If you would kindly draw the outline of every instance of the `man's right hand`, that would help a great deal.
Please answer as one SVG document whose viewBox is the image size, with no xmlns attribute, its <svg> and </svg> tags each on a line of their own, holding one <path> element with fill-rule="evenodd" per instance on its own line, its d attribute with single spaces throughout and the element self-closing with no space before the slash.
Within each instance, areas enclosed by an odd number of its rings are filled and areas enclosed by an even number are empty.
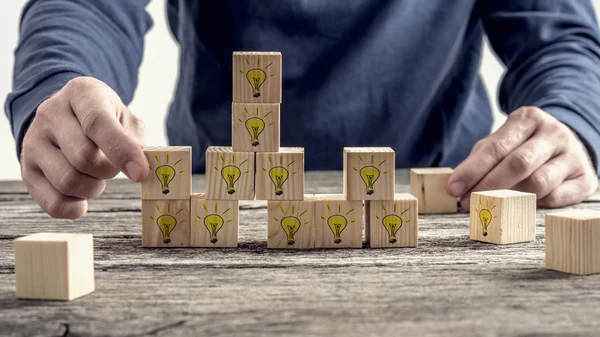
<svg viewBox="0 0 600 337">
<path fill-rule="evenodd" d="M 149 172 L 148 163 L 142 149 L 144 141 L 145 127 L 142 122 L 131 113 L 112 89 L 101 81 L 87 77 L 80 77 L 72 80 L 59 91 L 40 105 L 23 141 L 21 164 L 22 178 L 30 194 L 49 215 L 56 218 L 79 218 L 87 212 L 87 200 L 98 196 L 105 190 L 105 179 L 110 179 L 122 171 L 132 180 L 136 182 L 144 181 Z"/>
</svg>

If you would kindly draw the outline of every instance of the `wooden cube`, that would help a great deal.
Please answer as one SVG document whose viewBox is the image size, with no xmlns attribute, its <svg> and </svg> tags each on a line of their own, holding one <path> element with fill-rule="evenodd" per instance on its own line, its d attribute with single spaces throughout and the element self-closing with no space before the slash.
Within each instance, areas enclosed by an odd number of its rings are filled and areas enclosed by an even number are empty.
<svg viewBox="0 0 600 337">
<path fill-rule="evenodd" d="M 344 194 L 325 194 L 323 195 L 315 195 L 314 217 L 315 239 L 315 248 L 362 248 L 363 244 L 362 236 L 363 230 L 362 201 L 352 201 L 346 200 Z"/>
<path fill-rule="evenodd" d="M 232 103 L 232 147 L 234 152 L 278 152 L 280 148 L 280 104 L 276 103 L 270 104 Z"/>
<path fill-rule="evenodd" d="M 600 211 L 588 210 L 572 210 L 547 214 L 545 214 L 545 238 L 546 268 L 549 269 L 573 274 L 584 275 L 600 273 Z"/>
<path fill-rule="evenodd" d="M 256 153 L 256 200 L 276 200 L 280 201 L 285 200 L 304 200 L 304 148 L 281 148 L 279 152 L 275 153 L 268 152 L 260 153 Z"/>
<path fill-rule="evenodd" d="M 419 209 L 419 214 L 453 213 L 457 213 L 457 202 L 456 198 L 449 195 L 446 191 L 446 187 L 448 180 L 453 173 L 453 169 L 444 167 L 442 168 L 416 168 L 410 170 L 410 193 L 418 199 Z"/>
<path fill-rule="evenodd" d="M 534 194 L 508 190 L 496 190 L 492 191 L 475 192 L 471 193 L 470 214 L 470 236 L 471 240 L 479 241 L 498 244 L 507 244 L 532 241 L 535 240 L 536 200 L 536 195 Z"/>
<path fill-rule="evenodd" d="M 155 200 L 162 199 L 167 200 L 188 199 L 191 192 L 192 177 L 191 156 L 191 147 L 187 146 L 183 147 L 167 146 L 161 147 L 148 147 L 144 149 L 151 171 L 146 180 L 142 184 L 142 199 L 148 199 Z"/>
<path fill-rule="evenodd" d="M 314 221 L 313 217 L 314 211 L 314 195 L 305 195 L 303 201 L 268 201 L 268 237 L 267 244 L 268 248 L 299 249 L 314 248 Z"/>
<path fill-rule="evenodd" d="M 281 103 L 282 81 L 282 56 L 280 52 L 233 52 L 233 103 Z"/>
<path fill-rule="evenodd" d="M 206 183 L 207 199 L 212 200 L 254 200 L 254 165 L 255 155 L 251 152 L 234 152 L 231 147 L 218 147 L 210 146 L 206 151 Z"/>
<path fill-rule="evenodd" d="M 239 202 L 236 200 L 211 200 L 206 198 L 206 194 L 193 194 L 191 197 L 191 228 L 190 247 L 207 247 L 211 248 L 232 247 L 238 247 Z"/>
<path fill-rule="evenodd" d="M 39 233 L 19 238 L 14 241 L 16 292 L 16 297 L 26 299 L 61 300 L 72 300 L 93 292 L 95 288 L 93 239 L 91 234 L 43 233 Z"/>
<path fill-rule="evenodd" d="M 349 147 L 344 148 L 343 167 L 343 188 L 344 194 L 347 200 L 393 200 L 395 188 L 395 153 L 391 148 L 387 147 L 378 148 L 374 147 L 368 148 L 354 148 Z"/>
<path fill-rule="evenodd" d="M 142 200 L 142 247 L 190 247 L 190 200 L 188 196 L 188 199 L 182 200 Z"/>
<path fill-rule="evenodd" d="M 412 247 L 418 247 L 418 202 L 416 198 L 410 194 L 396 194 L 393 201 L 370 201 L 366 207 L 370 209 L 365 211 L 368 215 L 365 224 L 365 233 L 369 233 L 367 242 L 371 248 Z"/>
</svg>

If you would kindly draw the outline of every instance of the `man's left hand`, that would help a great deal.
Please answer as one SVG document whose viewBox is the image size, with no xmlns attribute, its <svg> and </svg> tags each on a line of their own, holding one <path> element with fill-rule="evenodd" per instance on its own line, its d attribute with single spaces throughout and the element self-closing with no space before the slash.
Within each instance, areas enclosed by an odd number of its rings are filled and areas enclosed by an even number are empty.
<svg viewBox="0 0 600 337">
<path fill-rule="evenodd" d="M 522 107 L 509 115 L 505 124 L 494 133 L 476 143 L 471 153 L 455 170 L 448 182 L 447 191 L 451 196 L 460 197 L 463 210 L 469 211 L 469 197 L 471 192 L 488 190 L 511 189 L 537 194 L 538 206 L 552 208 L 578 203 L 593 194 L 598 189 L 598 179 L 588 154 L 583 144 L 571 129 L 547 113 L 536 107 Z"/>
</svg>

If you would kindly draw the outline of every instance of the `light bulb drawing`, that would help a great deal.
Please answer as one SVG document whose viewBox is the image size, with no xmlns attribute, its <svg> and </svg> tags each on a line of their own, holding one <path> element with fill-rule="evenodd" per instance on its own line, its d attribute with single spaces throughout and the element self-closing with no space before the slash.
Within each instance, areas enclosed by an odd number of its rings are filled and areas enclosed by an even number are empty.
<svg viewBox="0 0 600 337">
<path fill-rule="evenodd" d="M 250 136 L 250 141 L 252 146 L 255 147 L 260 145 L 260 141 L 259 138 L 265 128 L 274 124 L 274 122 L 268 123 L 264 120 L 272 114 L 272 109 L 263 115 L 261 115 L 261 110 L 259 105 L 256 109 L 256 114 L 254 115 L 249 112 L 247 107 L 244 105 L 245 115 L 245 120 L 241 118 L 238 118 L 238 122 L 244 125 Z"/>
<path fill-rule="evenodd" d="M 366 163 L 361 154 L 359 156 L 360 164 L 359 168 L 352 166 L 354 171 L 358 172 L 365 185 L 367 195 L 371 195 L 375 193 L 375 182 L 377 181 L 381 174 L 388 174 L 390 171 L 385 171 L 382 173 L 379 168 L 388 160 L 384 160 L 377 164 L 376 165 L 374 155 L 371 155 L 370 159 L 370 163 Z"/>
<path fill-rule="evenodd" d="M 224 218 L 231 209 L 232 208 L 226 208 L 223 212 L 219 214 L 219 207 L 218 203 L 215 203 L 214 212 L 209 211 L 207 204 L 203 202 L 203 207 L 205 212 L 204 218 L 198 214 L 196 216 L 204 225 L 208 231 L 210 236 L 210 242 L 214 244 L 218 243 L 218 234 L 225 224 L 233 222 L 233 219 L 229 219 L 225 220 Z"/>
<path fill-rule="evenodd" d="M 175 167 L 178 164 L 182 162 L 182 159 L 177 160 L 174 164 L 170 165 L 170 154 L 166 154 L 166 163 L 162 164 L 159 156 L 157 155 L 154 156 L 155 160 L 158 165 L 155 170 L 151 165 L 149 166 L 150 170 L 154 170 L 156 176 L 161 183 L 161 187 L 162 193 L 166 195 L 170 193 L 170 184 L 178 173 L 179 174 L 186 172 L 183 170 L 177 171 Z"/>
<path fill-rule="evenodd" d="M 283 195 L 284 191 L 284 184 L 288 179 L 290 175 L 294 175 L 298 174 L 298 171 L 290 173 L 289 169 L 296 161 L 292 161 L 286 165 L 284 163 L 284 159 L 282 155 L 280 158 L 279 165 L 275 165 L 271 156 L 269 154 L 268 159 L 271 165 L 269 169 L 262 167 L 263 171 L 267 172 L 271 180 L 275 187 L 275 195 L 279 196 Z"/>
<path fill-rule="evenodd" d="M 296 205 L 292 205 L 288 210 L 284 210 L 283 205 L 280 205 L 280 209 L 283 217 L 279 218 L 277 217 L 273 217 L 274 220 L 278 222 L 286 235 L 288 245 L 293 245 L 296 244 L 295 235 L 302 226 L 310 224 L 310 221 L 302 222 L 301 218 L 308 212 L 307 210 L 301 211 L 299 210 L 296 216 Z M 287 215 L 287 212 L 291 209 L 290 215 Z"/>
<path fill-rule="evenodd" d="M 241 74 L 245 76 L 252 89 L 252 95 L 255 99 L 261 96 L 260 89 L 267 79 L 276 75 L 275 73 L 267 74 L 267 70 L 274 62 L 269 63 L 263 68 L 261 68 L 261 57 L 258 58 L 256 67 L 253 67 L 250 62 L 249 57 L 246 57 L 246 63 L 249 69 L 245 71 L 242 69 L 238 69 Z"/>
<path fill-rule="evenodd" d="M 396 243 L 397 239 L 396 235 L 397 233 L 404 223 L 410 223 L 412 220 L 403 221 L 402 216 L 409 210 L 408 208 L 403 211 L 399 214 L 397 214 L 397 206 L 395 203 L 391 215 L 388 211 L 386 205 L 382 204 L 385 216 L 381 219 L 378 215 L 374 216 L 380 221 L 381 221 L 383 226 L 386 230 L 388 234 L 388 242 L 392 244 Z"/>
<path fill-rule="evenodd" d="M 344 230 L 348 225 L 356 222 L 356 220 L 348 221 L 347 216 L 355 210 L 351 209 L 344 213 L 341 202 L 337 207 L 337 211 L 336 213 L 328 202 L 327 207 L 329 213 L 327 218 L 323 215 L 320 216 L 322 220 L 324 220 L 329 228 L 333 234 L 333 240 L 335 244 L 340 244 L 342 241 L 341 235 Z"/>
<path fill-rule="evenodd" d="M 172 213 L 172 208 L 171 204 L 167 204 L 167 208 L 164 213 L 159 204 L 157 203 L 155 206 L 160 215 L 156 217 L 151 215 L 149 218 L 156 222 L 156 224 L 162 232 L 162 239 L 165 244 L 172 242 L 170 236 L 172 232 L 178 224 L 187 222 L 186 218 L 178 221 L 177 216 L 185 210 L 183 208 L 178 210 L 174 213 Z"/>
<path fill-rule="evenodd" d="M 490 208 L 490 199 L 486 200 L 485 207 L 481 197 L 479 199 L 479 207 L 474 209 L 477 213 L 483 228 L 483 235 L 484 237 L 488 235 L 488 226 L 491 224 L 492 220 L 497 218 L 497 216 L 493 216 L 492 212 L 496 206 L 493 204 Z"/>
<path fill-rule="evenodd" d="M 233 154 L 231 162 L 227 162 L 224 155 L 220 153 L 220 156 L 222 167 L 214 166 L 213 168 L 220 173 L 222 177 L 226 184 L 227 193 L 230 195 L 236 194 L 235 185 L 241 176 L 253 172 L 250 170 L 242 171 L 242 166 L 248 162 L 247 158 L 238 164 L 236 154 Z"/>
</svg>

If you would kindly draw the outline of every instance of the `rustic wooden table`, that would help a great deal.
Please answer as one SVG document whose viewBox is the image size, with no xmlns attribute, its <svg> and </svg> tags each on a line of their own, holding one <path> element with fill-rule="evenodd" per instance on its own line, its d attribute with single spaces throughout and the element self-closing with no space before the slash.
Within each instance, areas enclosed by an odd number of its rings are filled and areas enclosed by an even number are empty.
<svg viewBox="0 0 600 337">
<path fill-rule="evenodd" d="M 349 250 L 276 251 L 266 249 L 266 202 L 241 202 L 239 249 L 141 249 L 140 187 L 124 180 L 113 180 L 100 200 L 91 201 L 88 214 L 77 222 L 51 219 L 36 206 L 20 182 L 0 182 L 0 336 L 62 336 L 68 329 L 68 336 L 203 336 L 421 336 L 453 335 L 460 336 L 559 336 L 600 335 L 600 275 L 581 277 L 544 270 L 544 209 L 537 212 L 537 240 L 531 243 L 503 246 L 478 243 L 469 241 L 469 220 L 466 214 L 419 217 L 419 248 L 376 250 L 367 249 Z M 13 238 L 41 231 L 85 232 L 94 233 L 95 252 L 96 292 L 72 302 L 15 300 Z M 306 176 L 306 193 L 341 193 L 342 172 L 308 172 Z M 397 171 L 397 192 L 408 192 L 408 171 Z M 600 193 L 574 208 L 600 208 Z M 204 190 L 204 177 L 195 176 L 194 191 Z"/>
</svg>

